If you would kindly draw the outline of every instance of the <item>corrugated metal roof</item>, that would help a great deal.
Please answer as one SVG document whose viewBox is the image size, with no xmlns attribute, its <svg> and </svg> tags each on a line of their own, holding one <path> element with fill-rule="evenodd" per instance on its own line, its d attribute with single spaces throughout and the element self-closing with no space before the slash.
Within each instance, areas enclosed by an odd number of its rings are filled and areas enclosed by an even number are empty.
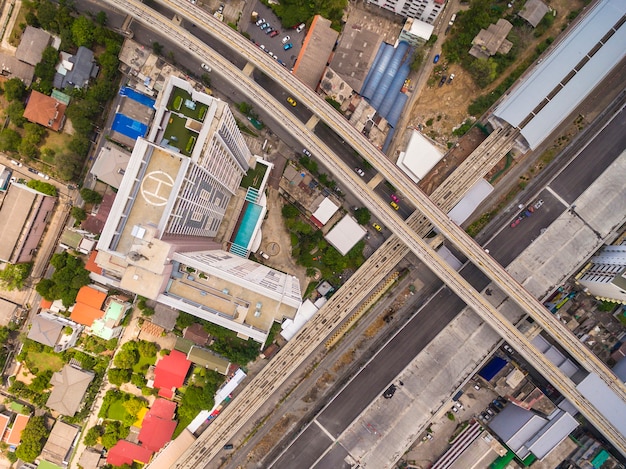
<svg viewBox="0 0 626 469">
<path fill-rule="evenodd" d="M 542 430 L 542 431 L 530 440 L 527 445 L 528 449 L 539 459 L 543 459 L 580 424 L 570 414 L 559 410 L 557 413 Z"/>
<path fill-rule="evenodd" d="M 576 387 L 591 403 L 622 435 L 626 436 L 626 407 L 623 402 L 608 386 L 598 375 L 591 373 Z"/>
<path fill-rule="evenodd" d="M 495 116 L 506 121 L 515 127 L 523 126 L 521 132 L 531 148 L 536 148 L 579 104 L 626 54 L 626 28 L 623 24 L 608 40 L 606 35 L 626 13 L 626 3 L 620 0 L 606 0 L 598 3 L 568 34 L 544 60 L 494 111 Z M 526 119 L 535 110 L 535 117 L 524 126 Z M 585 62 L 580 62 L 589 54 L 593 55 Z M 548 103 L 542 108 L 538 108 L 543 101 Z M 601 47 L 595 47 L 603 39 Z"/>
</svg>

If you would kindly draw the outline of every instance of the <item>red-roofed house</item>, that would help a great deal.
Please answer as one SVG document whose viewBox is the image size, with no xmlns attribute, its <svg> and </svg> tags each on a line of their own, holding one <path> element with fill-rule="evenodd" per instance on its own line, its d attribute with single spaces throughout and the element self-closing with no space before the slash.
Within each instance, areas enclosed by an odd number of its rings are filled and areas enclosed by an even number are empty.
<svg viewBox="0 0 626 469">
<path fill-rule="evenodd" d="M 4 439 L 6 430 L 9 422 L 10 421 L 10 417 L 4 414 L 0 414 L 0 439 Z"/>
<path fill-rule="evenodd" d="M 31 122 L 36 123 L 55 131 L 59 131 L 65 121 L 65 112 L 67 105 L 49 96 L 43 94 L 36 91 L 32 91 L 29 99 L 23 114 L 26 119 Z"/>
<path fill-rule="evenodd" d="M 108 451 L 107 460 L 106 458 L 107 463 L 116 466 L 121 466 L 124 464 L 132 465 L 134 461 L 146 464 L 149 462 L 153 452 L 148 449 L 127 441 L 125 440 L 120 440 Z"/>
<path fill-rule="evenodd" d="M 186 359 L 186 355 L 180 351 L 174 350 L 169 353 L 171 354 L 165 356 L 158 361 L 155 368 L 155 373 L 154 388 L 160 389 L 159 394 L 166 397 L 171 397 L 173 394 L 173 389 L 178 388 L 182 386 L 192 362 Z"/>
<path fill-rule="evenodd" d="M 173 434 L 177 424 L 177 422 L 173 420 L 167 420 L 151 415 L 148 413 L 143 420 L 141 429 L 138 436 L 138 439 L 142 446 L 154 452 L 158 452 L 165 444 L 171 440 Z"/>
<path fill-rule="evenodd" d="M 159 418 L 168 420 L 172 420 L 174 416 L 176 408 L 176 403 L 165 399 L 156 399 L 146 416 L 151 415 Z"/>
<path fill-rule="evenodd" d="M 6 443 L 10 446 L 16 446 L 20 443 L 21 439 L 21 435 L 28 422 L 30 418 L 28 415 L 18 414 L 9 433 L 8 434 L 6 439 Z"/>
<path fill-rule="evenodd" d="M 105 312 L 100 309 L 106 298 L 107 294 L 89 286 L 83 286 L 79 291 L 76 299 L 76 303 L 70 316 L 70 319 L 80 324 L 90 327 L 93 325 L 94 320 L 102 318 Z"/>
<path fill-rule="evenodd" d="M 96 255 L 97 257 L 98 251 L 96 250 L 91 251 L 91 252 L 85 265 L 85 269 L 96 274 L 101 275 L 102 273 L 102 268 L 97 265 L 95 261 Z"/>
<path fill-rule="evenodd" d="M 50 301 L 42 298 L 40 305 L 41 309 L 49 309 L 52 307 L 53 301 Z"/>
</svg>

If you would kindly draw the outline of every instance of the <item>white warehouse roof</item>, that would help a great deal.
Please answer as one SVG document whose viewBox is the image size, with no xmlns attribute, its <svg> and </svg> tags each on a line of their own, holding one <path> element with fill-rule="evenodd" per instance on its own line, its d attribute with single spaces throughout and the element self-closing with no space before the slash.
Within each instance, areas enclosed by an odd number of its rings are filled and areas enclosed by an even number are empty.
<svg viewBox="0 0 626 469">
<path fill-rule="evenodd" d="M 343 219 L 336 224 L 328 233 L 324 238 L 344 256 L 366 235 L 367 230 L 356 222 L 350 215 L 346 215 Z"/>
<path fill-rule="evenodd" d="M 403 171 L 416 183 L 425 177 L 430 171 L 443 157 L 443 153 L 425 137 L 419 131 L 413 131 L 408 144 L 406 150 L 400 154 L 396 165 Z"/>
<path fill-rule="evenodd" d="M 515 127 L 519 127 L 530 148 L 535 149 L 579 104 L 626 55 L 626 28 L 623 23 L 626 12 L 626 3 L 622 0 L 601 0 L 586 15 L 563 39 L 558 45 L 511 93 L 494 111 L 494 115 Z"/>
<path fill-rule="evenodd" d="M 490 183 L 483 179 L 479 179 L 467 192 L 460 201 L 456 204 L 448 214 L 448 215 L 456 224 L 460 225 L 467 220 L 476 209 L 494 190 L 493 186 Z"/>
</svg>

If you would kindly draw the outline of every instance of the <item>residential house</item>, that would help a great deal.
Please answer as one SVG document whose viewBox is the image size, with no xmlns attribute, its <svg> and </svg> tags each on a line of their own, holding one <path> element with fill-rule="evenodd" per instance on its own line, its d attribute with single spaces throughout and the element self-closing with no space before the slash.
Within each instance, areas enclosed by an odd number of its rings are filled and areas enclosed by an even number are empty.
<svg viewBox="0 0 626 469">
<path fill-rule="evenodd" d="M 106 462 L 114 466 L 131 465 L 136 461 L 143 464 L 147 464 L 149 462 L 153 452 L 148 449 L 125 440 L 121 440 L 108 451 Z"/>
<path fill-rule="evenodd" d="M 175 389 L 180 388 L 183 384 L 191 364 L 184 354 L 174 349 L 170 354 L 163 357 L 157 362 L 154 372 L 155 376 L 153 387 L 159 390 L 159 395 L 163 397 L 172 398 L 174 394 Z"/>
<path fill-rule="evenodd" d="M 60 131 L 66 119 L 65 114 L 67 105 L 51 97 L 36 91 L 32 91 L 29 98 L 24 111 L 24 118 L 33 123 L 36 123 L 55 131 Z"/>
<path fill-rule="evenodd" d="M 68 87 L 83 88 L 87 86 L 91 78 L 95 78 L 99 72 L 99 68 L 94 60 L 94 52 L 81 45 L 74 56 L 68 56 L 67 59 L 63 60 L 55 75 L 53 84 L 55 88 L 62 89 Z"/>
<path fill-rule="evenodd" d="M 192 346 L 187 355 L 187 359 L 193 363 L 198 365 L 225 375 L 227 374 L 230 364 L 229 360 L 207 349 L 200 347 Z"/>
<path fill-rule="evenodd" d="M 62 421 L 57 420 L 40 455 L 41 458 L 49 462 L 60 466 L 64 466 L 68 464 L 75 439 L 79 432 L 79 428 L 68 424 Z"/>
<path fill-rule="evenodd" d="M 44 50 L 50 45 L 52 36 L 49 33 L 42 29 L 30 26 L 26 26 L 23 32 L 18 46 L 15 52 L 15 58 L 34 67 L 41 61 Z"/>
<path fill-rule="evenodd" d="M 84 286 L 80 289 L 76 299 L 76 302 L 71 312 L 70 319 L 80 324 L 91 327 L 96 319 L 101 319 L 104 315 L 104 311 L 101 309 L 107 294 L 101 290 L 92 285 L 90 286 Z"/>
<path fill-rule="evenodd" d="M 131 303 L 120 297 L 109 297 L 106 302 L 103 318 L 94 319 L 91 329 L 92 334 L 103 339 L 107 340 L 121 336 L 123 329 L 121 323 L 127 313 L 131 308 Z"/>
<path fill-rule="evenodd" d="M 138 437 L 140 444 L 144 447 L 154 452 L 160 451 L 171 439 L 177 424 L 176 420 L 173 420 L 176 408 L 176 403 L 165 399 L 157 398 L 148 412 L 143 419 Z"/>
<path fill-rule="evenodd" d="M 42 312 L 35 316 L 31 322 L 31 326 L 27 337 L 30 339 L 42 344 L 53 348 L 55 352 L 60 353 L 72 347 L 74 347 L 84 327 L 64 317 L 59 316 L 46 312 Z"/>
<path fill-rule="evenodd" d="M 65 365 L 61 370 L 53 374 L 50 383 L 54 386 L 45 406 L 66 416 L 74 416 L 78 410 L 85 394 L 91 382 L 94 378 L 94 373 L 76 368 L 70 365 Z"/>
</svg>

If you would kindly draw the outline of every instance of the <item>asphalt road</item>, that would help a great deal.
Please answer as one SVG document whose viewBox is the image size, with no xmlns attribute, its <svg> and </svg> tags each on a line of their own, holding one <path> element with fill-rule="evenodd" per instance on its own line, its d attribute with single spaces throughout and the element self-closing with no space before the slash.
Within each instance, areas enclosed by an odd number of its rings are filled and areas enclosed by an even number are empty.
<svg viewBox="0 0 626 469">
<path fill-rule="evenodd" d="M 272 468 L 312 467 L 329 447 L 332 441 L 319 425 L 334 437 L 338 437 L 393 380 L 415 357 L 465 306 L 461 300 L 444 287 L 429 301 L 421 307 L 419 311 L 406 325 L 340 392 L 316 418 L 317 422 L 313 422 L 273 464 Z M 624 151 L 626 140 L 624 129 L 626 115 L 623 110 L 574 160 L 563 169 L 549 185 L 561 197 L 567 200 L 574 200 Z M 525 219 L 516 227 L 505 226 L 487 245 L 491 255 L 503 265 L 507 265 L 519 255 L 566 207 L 546 189 L 539 194 L 545 203 L 530 217 Z M 462 275 L 476 288 L 480 290 L 488 284 L 487 278 L 473 265 L 468 265 L 461 270 Z M 337 461 L 342 452 L 335 446 L 315 467 L 340 467 L 326 465 L 331 461 Z M 536 201 L 535 197 L 526 204 Z M 571 184 L 574 177 L 577 184 Z"/>
</svg>

